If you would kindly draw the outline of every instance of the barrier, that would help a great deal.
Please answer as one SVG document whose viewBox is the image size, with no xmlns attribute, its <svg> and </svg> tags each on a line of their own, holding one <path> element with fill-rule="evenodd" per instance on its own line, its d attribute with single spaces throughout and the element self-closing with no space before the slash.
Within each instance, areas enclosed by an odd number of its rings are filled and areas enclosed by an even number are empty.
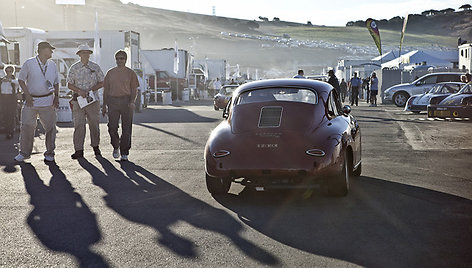
<svg viewBox="0 0 472 268">
<path fill-rule="evenodd" d="M 185 88 L 182 92 L 182 100 L 186 102 L 188 102 L 190 98 L 190 90 L 187 88 Z"/>
<path fill-rule="evenodd" d="M 60 97 L 59 100 L 59 106 L 57 112 L 57 122 L 71 122 L 73 121 L 72 116 L 72 110 L 71 110 L 69 101 L 71 100 L 70 98 L 66 98 Z"/>
<path fill-rule="evenodd" d="M 162 92 L 162 96 L 163 104 L 166 105 L 171 105 L 172 103 L 172 92 L 168 91 L 169 92 L 163 91 Z"/>
</svg>

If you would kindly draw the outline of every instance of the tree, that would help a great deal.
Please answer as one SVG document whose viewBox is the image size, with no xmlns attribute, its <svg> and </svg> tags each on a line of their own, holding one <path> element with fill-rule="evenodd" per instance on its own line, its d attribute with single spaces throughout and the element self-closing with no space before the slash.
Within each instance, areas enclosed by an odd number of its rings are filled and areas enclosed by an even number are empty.
<svg viewBox="0 0 472 268">
<path fill-rule="evenodd" d="M 455 9 L 451 8 L 447 8 L 447 9 L 440 10 L 441 13 L 448 14 L 446 13 L 451 13 L 455 12 Z"/>
<path fill-rule="evenodd" d="M 470 10 L 472 6 L 469 4 L 465 4 L 460 7 L 459 8 L 459 9 L 463 9 L 465 11 L 466 10 Z"/>
<path fill-rule="evenodd" d="M 307 21 L 307 25 L 309 26 L 313 26 L 312 25 L 311 21 Z"/>
<path fill-rule="evenodd" d="M 268 22 L 268 18 L 267 17 L 260 16 L 258 17 L 261 21 Z"/>
<path fill-rule="evenodd" d="M 280 20 L 280 18 L 276 17 L 274 17 L 273 20 L 275 22 L 279 22 Z"/>
</svg>

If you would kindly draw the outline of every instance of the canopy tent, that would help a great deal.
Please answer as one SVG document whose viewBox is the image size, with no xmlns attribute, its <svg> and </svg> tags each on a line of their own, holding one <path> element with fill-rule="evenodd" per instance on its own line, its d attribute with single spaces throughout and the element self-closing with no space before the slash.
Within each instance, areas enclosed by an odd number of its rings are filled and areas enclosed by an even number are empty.
<svg viewBox="0 0 472 268">
<path fill-rule="evenodd" d="M 400 62 L 403 65 L 432 65 L 438 67 L 452 67 L 453 63 L 450 61 L 438 58 L 422 51 L 414 50 L 392 60 L 382 64 L 382 68 L 393 68 L 398 67 Z"/>
</svg>

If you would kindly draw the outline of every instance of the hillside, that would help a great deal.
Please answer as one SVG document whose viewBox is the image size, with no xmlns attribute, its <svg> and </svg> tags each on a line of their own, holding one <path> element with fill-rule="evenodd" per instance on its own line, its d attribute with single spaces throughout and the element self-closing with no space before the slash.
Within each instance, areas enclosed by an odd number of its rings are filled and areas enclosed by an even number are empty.
<svg viewBox="0 0 472 268">
<path fill-rule="evenodd" d="M 370 58 L 376 56 L 378 53 L 368 32 L 364 27 L 339 27 L 309 26 L 295 23 L 251 21 L 150 8 L 131 4 L 123 4 L 118 0 L 87 0 L 85 6 L 60 6 L 55 4 L 55 0 L 23 0 L 15 10 L 14 0 L 3 3 L 0 12 L 0 19 L 5 27 L 20 26 L 38 28 L 48 30 L 94 30 L 95 12 L 98 11 L 99 29 L 126 30 L 133 30 L 141 33 L 141 48 L 146 49 L 157 49 L 174 46 L 174 41 L 177 40 L 179 48 L 186 49 L 198 59 L 211 58 L 225 58 L 232 65 L 238 64 L 243 68 L 262 68 L 267 76 L 289 75 L 299 68 L 305 68 L 308 73 L 319 73 L 323 67 L 336 65 L 338 58 Z M 411 33 L 407 32 L 404 43 L 405 50 L 419 48 L 433 50 L 455 48 L 457 43 L 457 35 L 433 35 L 417 32 Z M 383 51 L 397 48 L 400 36 L 400 31 L 380 28 L 382 40 Z"/>
</svg>

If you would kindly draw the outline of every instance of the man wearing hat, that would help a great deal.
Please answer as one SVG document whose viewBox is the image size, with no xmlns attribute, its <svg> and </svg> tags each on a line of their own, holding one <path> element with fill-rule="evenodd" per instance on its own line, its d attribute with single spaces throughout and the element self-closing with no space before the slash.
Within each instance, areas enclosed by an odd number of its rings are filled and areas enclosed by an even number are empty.
<svg viewBox="0 0 472 268">
<path fill-rule="evenodd" d="M 332 85 L 336 91 L 337 92 L 337 96 L 340 97 L 340 86 L 339 81 L 335 75 L 333 70 L 331 68 L 328 72 L 329 80 L 328 78 L 328 83 Z"/>
<path fill-rule="evenodd" d="M 15 158 L 16 161 L 22 162 L 26 159 L 30 158 L 32 152 L 34 137 L 38 115 L 42 125 L 45 130 L 46 138 L 45 137 L 46 150 L 44 157 L 45 162 L 53 162 L 55 153 L 56 123 L 56 109 L 59 103 L 59 77 L 57 72 L 56 65 L 53 61 L 49 60 L 52 55 L 54 47 L 47 42 L 43 41 L 38 44 L 38 55 L 25 61 L 19 74 L 19 83 L 24 93 L 25 103 L 22 109 L 21 116 L 20 141 L 20 152 Z"/>
<path fill-rule="evenodd" d="M 88 45 L 84 44 L 79 46 L 76 54 L 80 57 L 80 60 L 72 65 L 69 71 L 67 79 L 68 83 L 68 88 L 74 92 L 73 98 L 71 102 L 74 122 L 74 128 L 73 141 L 75 152 L 71 156 L 72 159 L 78 159 L 83 157 L 84 147 L 84 143 L 86 132 L 86 121 L 89 125 L 91 143 L 96 157 L 102 155 L 99 148 L 100 136 L 99 126 L 100 112 L 100 105 L 98 91 L 103 85 L 104 75 L 99 65 L 89 60 L 90 56 L 93 52 Z M 81 108 L 78 103 L 77 99 L 78 95 L 86 99 L 89 94 L 94 94 L 96 101 Z"/>
</svg>

